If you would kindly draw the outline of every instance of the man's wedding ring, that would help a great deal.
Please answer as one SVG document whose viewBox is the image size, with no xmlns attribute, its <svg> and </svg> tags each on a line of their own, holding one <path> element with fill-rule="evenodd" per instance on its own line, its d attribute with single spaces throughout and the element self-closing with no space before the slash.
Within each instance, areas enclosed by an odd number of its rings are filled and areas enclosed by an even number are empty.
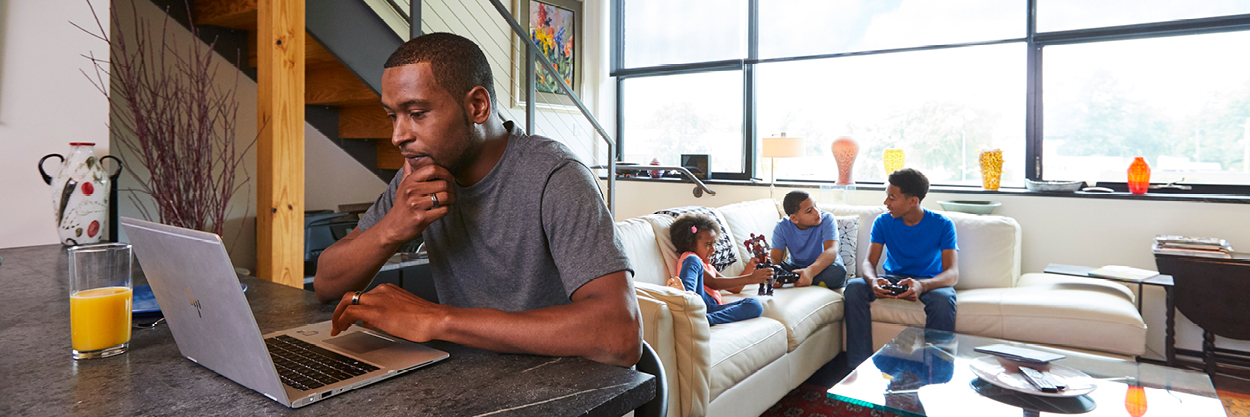
<svg viewBox="0 0 1250 417">
<path fill-rule="evenodd" d="M 352 297 L 351 302 L 352 305 L 359 305 L 359 301 L 361 296 L 363 293 L 363 291 L 356 291 Z"/>
<path fill-rule="evenodd" d="M 431 208 L 432 209 L 438 208 L 440 204 L 436 194 L 430 194 L 433 204 Z"/>
</svg>

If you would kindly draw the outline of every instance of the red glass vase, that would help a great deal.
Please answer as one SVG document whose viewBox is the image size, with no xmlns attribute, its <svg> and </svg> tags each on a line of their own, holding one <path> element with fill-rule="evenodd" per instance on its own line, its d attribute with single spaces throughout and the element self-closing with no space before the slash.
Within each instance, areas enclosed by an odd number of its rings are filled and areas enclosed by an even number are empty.
<svg viewBox="0 0 1250 417">
<path fill-rule="evenodd" d="M 1131 193 L 1136 194 L 1145 194 L 1149 186 L 1150 170 L 1149 166 L 1143 157 L 1136 157 L 1134 161 L 1130 166 L 1128 170 L 1128 188 Z"/>
</svg>

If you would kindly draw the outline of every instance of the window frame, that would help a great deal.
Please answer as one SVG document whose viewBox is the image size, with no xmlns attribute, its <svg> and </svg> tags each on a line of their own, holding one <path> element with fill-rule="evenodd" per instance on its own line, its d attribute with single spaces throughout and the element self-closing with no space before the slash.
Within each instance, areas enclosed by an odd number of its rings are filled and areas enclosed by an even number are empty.
<svg viewBox="0 0 1250 417">
<path fill-rule="evenodd" d="M 748 55 L 742 59 L 630 68 L 624 65 L 624 0 L 612 0 L 610 14 L 611 29 L 610 76 L 616 78 L 616 125 L 617 159 L 623 159 L 626 135 L 622 110 L 624 106 L 623 81 L 628 78 L 734 70 L 743 70 L 743 172 L 712 172 L 711 179 L 750 180 L 757 177 L 756 151 L 761 145 L 756 123 L 755 64 L 833 58 L 1024 42 L 1027 50 L 1026 60 L 1025 147 L 1025 179 L 1038 181 L 1044 179 L 1043 162 L 1043 112 L 1042 67 L 1045 47 L 1050 46 L 1242 31 L 1250 31 L 1250 13 L 1246 14 L 1047 32 L 1037 32 L 1037 8 L 1039 0 L 1025 0 L 1025 37 L 953 44 L 759 59 L 759 0 L 748 0 Z M 1250 184 L 1193 184 L 1213 194 L 1239 194 Z M 803 183 L 824 181 L 802 180 L 785 180 Z M 1101 182 L 1113 186 L 1125 184 L 1121 182 Z M 937 184 L 944 186 L 961 187 L 956 184 Z"/>
</svg>

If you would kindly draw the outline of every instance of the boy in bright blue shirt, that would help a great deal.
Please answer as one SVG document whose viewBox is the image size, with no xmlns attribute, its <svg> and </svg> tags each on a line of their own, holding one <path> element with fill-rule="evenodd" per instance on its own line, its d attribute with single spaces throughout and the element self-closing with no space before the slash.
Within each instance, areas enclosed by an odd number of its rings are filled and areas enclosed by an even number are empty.
<svg viewBox="0 0 1250 417">
<path fill-rule="evenodd" d="M 926 328 L 953 332 L 955 328 L 956 296 L 953 286 L 958 282 L 957 239 L 953 223 L 946 217 L 923 208 L 920 203 L 927 193 L 929 185 L 927 178 L 917 170 L 905 168 L 890 174 L 885 203 L 887 211 L 876 219 L 872 227 L 870 253 L 861 265 L 862 277 L 849 281 L 844 292 L 847 339 L 847 365 L 853 368 L 872 354 L 872 338 L 870 304 L 878 298 L 894 298 L 925 303 Z M 884 269 L 887 275 L 877 277 L 876 268 L 884 248 L 888 248 Z M 900 294 L 896 295 L 881 287 L 892 283 L 902 284 L 908 288 Z"/>
<path fill-rule="evenodd" d="M 835 220 L 832 215 L 816 208 L 806 191 L 792 191 L 783 198 L 783 209 L 789 217 L 779 220 L 774 229 L 771 249 L 769 256 L 772 262 L 787 271 L 799 273 L 799 280 L 795 283 L 796 287 L 819 285 L 832 289 L 840 288 L 845 284 L 846 269 L 839 255 L 839 238 Z M 788 249 L 790 253 L 791 261 L 785 263 L 785 253 Z"/>
</svg>

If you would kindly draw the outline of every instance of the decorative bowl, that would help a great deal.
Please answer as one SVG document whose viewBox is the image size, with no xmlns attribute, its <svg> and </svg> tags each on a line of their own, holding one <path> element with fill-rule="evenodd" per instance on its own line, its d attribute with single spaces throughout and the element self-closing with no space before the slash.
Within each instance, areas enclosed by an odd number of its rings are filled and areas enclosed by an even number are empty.
<svg viewBox="0 0 1250 417">
<path fill-rule="evenodd" d="M 1026 179 L 1026 189 L 1030 191 L 1041 192 L 1074 192 L 1079 190 L 1086 185 L 1084 181 L 1035 181 Z"/>
<path fill-rule="evenodd" d="M 990 214 L 1002 203 L 990 201 L 974 201 L 963 200 L 959 201 L 940 201 L 938 202 L 944 210 L 973 214 L 986 215 Z"/>
</svg>

